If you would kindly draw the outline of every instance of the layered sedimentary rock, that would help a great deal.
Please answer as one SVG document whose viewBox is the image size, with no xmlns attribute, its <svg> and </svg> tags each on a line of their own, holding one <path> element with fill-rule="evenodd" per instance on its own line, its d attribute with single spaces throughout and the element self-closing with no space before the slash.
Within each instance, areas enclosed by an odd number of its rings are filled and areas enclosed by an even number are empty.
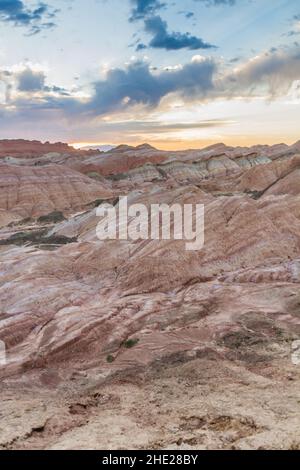
<svg viewBox="0 0 300 470">
<path fill-rule="evenodd" d="M 75 151 L 75 149 L 67 144 L 58 142 L 53 144 L 48 142 L 44 143 L 37 141 L 29 141 L 21 139 L 16 140 L 0 140 L 0 158 L 8 156 L 16 157 L 29 158 L 46 154 L 51 152 L 62 153 L 66 154 L 71 153 Z"/>
<path fill-rule="evenodd" d="M 299 414 L 297 410 L 300 370 L 295 360 L 300 333 L 300 239 L 299 150 L 296 146 L 258 146 L 253 149 L 234 149 L 220 145 L 197 151 L 167 153 L 145 146 L 137 149 L 122 146 L 106 155 L 82 157 L 60 156 L 56 163 L 40 166 L 19 164 L 15 161 L 0 166 L 0 205 L 6 226 L 0 232 L 0 306 L 0 339 L 6 346 L 6 363 L 0 367 L 3 418 L 7 424 L 0 434 L 0 445 L 4 448 L 119 448 L 131 441 L 134 448 L 278 448 L 300 448 Z M 185 240 L 99 240 L 95 234 L 99 218 L 96 207 L 108 201 L 118 209 L 118 195 L 128 196 L 128 203 L 144 204 L 150 211 L 151 204 L 205 204 L 205 240 L 203 249 L 187 252 Z M 41 245 L 36 240 L 38 220 L 7 226 L 11 217 L 31 216 L 62 210 L 66 219 L 43 227 L 43 236 L 50 243 Z M 9 397 L 16 397 L 20 389 L 36 394 L 35 399 L 25 395 L 14 401 L 21 410 L 17 417 L 12 415 Z M 87 176 L 69 167 L 85 172 L 93 160 L 93 175 Z M 56 242 L 61 236 L 68 240 L 64 246 Z"/>
<path fill-rule="evenodd" d="M 160 151 L 150 146 L 144 145 L 137 147 L 120 146 L 104 154 L 70 158 L 64 160 L 63 164 L 82 172 L 93 178 L 104 177 L 112 180 L 120 190 L 140 187 L 142 183 L 162 181 L 166 182 L 183 184 L 188 182 L 196 184 L 211 179 L 220 186 L 224 177 L 244 174 L 247 170 L 274 162 L 284 165 L 285 160 L 288 165 L 291 159 L 299 153 L 298 144 L 291 146 L 284 145 L 266 146 L 257 146 L 250 148 L 238 148 L 228 147 L 222 144 L 218 144 L 201 150 L 176 151 L 170 152 Z M 218 175 L 220 181 L 215 181 Z"/>
<path fill-rule="evenodd" d="M 74 210 L 79 209 L 99 198 L 111 196 L 111 191 L 109 185 L 94 181 L 89 178 L 66 167 L 64 168 L 54 165 L 49 165 L 41 167 L 31 167 L 33 166 L 22 167 L 0 163 L 0 209 L 11 216 L 6 215 L 6 219 L 9 221 L 13 220 L 15 215 L 19 218 L 36 217 L 57 210 L 63 211 L 72 209 Z"/>
<path fill-rule="evenodd" d="M 258 166 L 247 172 L 245 172 L 241 178 L 239 185 L 239 189 L 253 191 L 268 191 L 272 192 L 277 183 L 281 185 L 285 178 L 297 181 L 299 182 L 300 154 L 287 159 L 277 160 L 263 166 Z M 295 190 L 293 186 L 286 185 L 281 194 L 288 194 Z"/>
<path fill-rule="evenodd" d="M 147 240 L 135 242 L 131 241 L 99 241 L 96 236 L 96 226 L 99 220 L 95 209 L 58 224 L 49 234 L 78 239 L 78 243 L 59 249 L 53 254 L 20 248 L 9 248 L 2 254 L 2 274 L 4 282 L 1 291 L 2 303 L 6 318 L 2 338 L 11 348 L 12 357 L 21 358 L 19 365 L 25 364 L 42 366 L 51 362 L 73 360 L 76 354 L 89 361 L 91 352 L 96 346 L 98 359 L 106 369 L 106 357 L 108 353 L 119 354 L 120 344 L 133 333 L 140 335 L 142 330 L 153 323 L 152 316 L 161 315 L 158 305 L 167 310 L 169 295 L 203 286 L 213 293 L 203 302 L 214 305 L 219 303 L 219 293 L 223 295 L 235 287 L 228 288 L 228 282 L 253 283 L 267 282 L 271 285 L 280 281 L 290 283 L 291 295 L 299 281 L 298 266 L 300 255 L 300 196 L 286 195 L 277 199 L 265 196 L 257 200 L 246 194 L 216 197 L 191 185 L 167 190 L 161 188 L 153 192 L 129 193 L 130 203 L 142 203 L 149 206 L 153 203 L 205 204 L 205 244 L 202 250 L 195 252 L 186 251 L 184 241 L 167 241 Z M 35 272 L 40 279 L 36 286 L 31 277 L 26 282 L 26 275 L 22 277 L 22 282 L 14 286 L 15 295 L 11 297 L 11 282 L 17 279 L 20 266 L 23 272 Z M 129 317 L 120 313 L 119 304 L 124 295 L 125 306 L 133 301 L 133 310 L 141 320 L 130 319 L 128 330 Z M 182 309 L 176 300 L 173 321 L 185 324 Z M 151 300 L 148 313 L 143 313 L 145 304 Z M 189 312 L 198 311 L 200 305 L 190 306 Z M 157 304 L 153 301 L 156 295 L 165 299 Z M 105 331 L 105 337 L 99 342 L 100 331 Z M 39 330 L 46 321 L 48 328 Z M 17 272 L 13 269 L 18 258 Z M 114 316 L 118 325 L 116 335 Z M 52 289 L 45 289 L 49 282 Z M 28 297 L 29 285 L 31 293 Z"/>
</svg>

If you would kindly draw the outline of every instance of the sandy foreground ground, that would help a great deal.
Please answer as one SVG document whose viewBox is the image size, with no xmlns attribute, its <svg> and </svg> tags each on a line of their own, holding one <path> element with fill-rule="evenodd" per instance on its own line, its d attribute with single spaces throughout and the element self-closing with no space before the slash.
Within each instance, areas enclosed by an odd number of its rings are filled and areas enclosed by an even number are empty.
<svg viewBox="0 0 300 470">
<path fill-rule="evenodd" d="M 23 387 L 19 380 L 2 385 L 0 411 L 1 415 L 0 436 L 0 449 L 99 449 L 103 450 L 130 449 L 300 449 L 300 367 L 292 364 L 286 349 L 286 358 L 281 360 L 255 362 L 250 365 L 211 358 L 191 358 L 180 356 L 171 357 L 168 364 L 155 364 L 147 374 L 133 371 L 111 379 L 108 383 L 90 388 L 85 374 L 77 374 L 67 386 L 55 388 L 55 369 L 43 373 L 42 379 L 49 384 L 42 389 L 30 385 L 30 376 L 23 379 Z"/>
</svg>

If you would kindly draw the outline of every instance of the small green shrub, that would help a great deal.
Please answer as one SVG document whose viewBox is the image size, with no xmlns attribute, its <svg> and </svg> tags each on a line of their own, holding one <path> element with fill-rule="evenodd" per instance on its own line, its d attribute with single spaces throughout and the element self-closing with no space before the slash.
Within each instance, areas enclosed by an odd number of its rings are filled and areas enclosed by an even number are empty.
<svg viewBox="0 0 300 470">
<path fill-rule="evenodd" d="M 34 220 L 29 217 L 23 219 L 18 221 L 14 221 L 9 224 L 8 227 L 11 228 L 15 227 L 29 224 L 34 222 Z"/>
<path fill-rule="evenodd" d="M 100 174 L 96 172 L 90 172 L 85 175 L 92 179 L 99 180 L 102 178 Z"/>
<path fill-rule="evenodd" d="M 245 191 L 252 199 L 256 200 L 260 199 L 260 198 L 264 193 L 264 191 L 260 191 L 252 190 L 254 191 L 248 190 Z"/>
<path fill-rule="evenodd" d="M 114 206 L 116 206 L 119 202 L 119 198 L 111 198 L 109 199 L 97 199 L 91 203 L 87 204 L 87 206 L 91 207 L 98 207 L 103 204 L 106 203 L 106 204 L 110 204 Z"/>
<path fill-rule="evenodd" d="M 106 359 L 108 363 L 113 363 L 115 361 L 115 357 L 114 356 L 110 354 L 111 355 L 108 355 Z"/>
<path fill-rule="evenodd" d="M 99 206 L 105 202 L 106 201 L 102 199 L 98 199 L 93 202 L 94 207 L 98 207 Z"/>
<path fill-rule="evenodd" d="M 132 348 L 138 344 L 139 343 L 139 339 L 135 338 L 131 338 L 133 339 L 129 339 L 125 341 L 124 340 L 123 346 L 128 349 Z"/>
<path fill-rule="evenodd" d="M 46 215 L 44 215 L 38 218 L 38 223 L 56 223 L 61 222 L 66 220 L 62 212 L 58 211 L 53 211 L 53 212 Z"/>
<path fill-rule="evenodd" d="M 129 176 L 125 173 L 118 173 L 120 174 L 108 175 L 107 174 L 106 178 L 116 182 L 126 179 Z"/>
<path fill-rule="evenodd" d="M 65 244 L 77 242 L 77 237 L 69 238 L 62 235 L 57 235 L 47 236 L 47 229 L 42 230 L 26 232 L 19 232 L 10 236 L 8 239 L 0 240 L 0 245 L 15 245 L 20 246 L 28 244 L 31 245 L 65 245 Z"/>
</svg>

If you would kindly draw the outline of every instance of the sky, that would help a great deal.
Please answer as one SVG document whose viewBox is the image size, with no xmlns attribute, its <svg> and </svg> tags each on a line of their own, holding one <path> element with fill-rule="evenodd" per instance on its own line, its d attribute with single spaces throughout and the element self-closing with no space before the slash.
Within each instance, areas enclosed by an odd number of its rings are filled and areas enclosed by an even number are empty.
<svg viewBox="0 0 300 470">
<path fill-rule="evenodd" d="M 272 144 L 283 142 L 291 144 L 300 139 L 300 0 L 46 0 L 42 1 L 0 0 L 0 139 L 19 138 L 69 142 L 77 146 L 97 144 L 124 144 L 136 145 L 147 142 L 161 149 L 199 148 L 219 142 L 234 145 Z"/>
</svg>

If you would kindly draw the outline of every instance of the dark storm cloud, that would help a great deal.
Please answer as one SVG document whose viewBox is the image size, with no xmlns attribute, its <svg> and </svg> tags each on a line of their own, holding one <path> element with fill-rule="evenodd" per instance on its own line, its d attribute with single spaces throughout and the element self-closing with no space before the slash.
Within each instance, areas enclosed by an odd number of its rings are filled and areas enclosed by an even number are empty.
<svg viewBox="0 0 300 470">
<path fill-rule="evenodd" d="M 205 42 L 202 39 L 192 35 L 190 33 L 168 32 L 167 27 L 167 22 L 162 20 L 161 16 L 156 16 L 145 19 L 145 31 L 153 36 L 148 46 L 148 47 L 168 50 L 191 49 L 189 50 L 208 49 L 215 48 L 215 46 Z M 137 49 L 138 50 L 142 47 L 139 45 Z"/>
<path fill-rule="evenodd" d="M 30 34 L 37 34 L 42 30 L 51 28 L 55 26 L 53 20 L 58 10 L 53 10 L 45 3 L 40 3 L 34 8 L 27 8 L 22 0 L 0 0 L 0 19 L 5 22 L 12 23 L 16 26 L 23 26 L 29 28 Z"/>
</svg>

